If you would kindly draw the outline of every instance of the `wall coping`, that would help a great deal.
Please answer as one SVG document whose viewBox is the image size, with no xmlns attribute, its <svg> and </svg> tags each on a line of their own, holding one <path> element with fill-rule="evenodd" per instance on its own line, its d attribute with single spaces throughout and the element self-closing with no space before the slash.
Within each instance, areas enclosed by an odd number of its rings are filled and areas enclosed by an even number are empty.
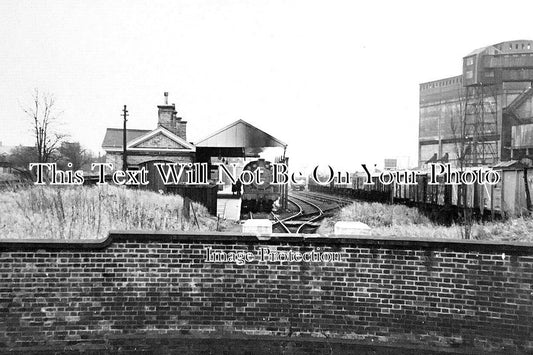
<svg viewBox="0 0 533 355">
<path fill-rule="evenodd" d="M 189 242 L 226 244 L 239 243 L 248 244 L 273 245 L 286 244 L 298 246 L 321 245 L 336 247 L 355 247 L 405 249 L 447 249 L 457 251 L 472 251 L 496 253 L 501 252 L 507 252 L 515 254 L 533 254 L 533 243 L 519 242 L 446 239 L 414 238 L 387 236 L 342 236 L 331 234 L 285 234 L 281 233 L 265 234 L 249 234 L 226 232 L 161 232 L 134 230 L 111 230 L 106 238 L 86 240 L 36 239 L 0 239 L 0 250 L 21 250 L 42 249 L 65 250 L 93 250 L 104 249 L 113 243 L 122 242 L 132 242 L 145 243 L 160 242 L 180 244 Z"/>
</svg>

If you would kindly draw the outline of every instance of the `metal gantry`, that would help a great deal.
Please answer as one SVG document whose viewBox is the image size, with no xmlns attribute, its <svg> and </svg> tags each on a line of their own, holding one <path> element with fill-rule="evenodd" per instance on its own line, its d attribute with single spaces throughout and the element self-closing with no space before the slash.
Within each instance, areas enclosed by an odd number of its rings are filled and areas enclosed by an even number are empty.
<svg viewBox="0 0 533 355">
<path fill-rule="evenodd" d="M 497 163 L 499 158 L 499 144 L 500 138 L 498 128 L 498 99 L 495 85 L 480 84 L 465 87 L 466 88 L 463 130 L 463 137 L 465 141 L 464 156 L 464 164 L 467 166 L 477 166 Z"/>
</svg>

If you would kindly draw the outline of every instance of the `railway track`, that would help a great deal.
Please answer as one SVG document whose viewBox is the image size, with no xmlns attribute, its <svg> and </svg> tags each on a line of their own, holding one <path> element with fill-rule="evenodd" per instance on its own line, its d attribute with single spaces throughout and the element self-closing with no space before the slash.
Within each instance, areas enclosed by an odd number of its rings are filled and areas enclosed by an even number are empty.
<svg viewBox="0 0 533 355">
<path fill-rule="evenodd" d="M 311 194 L 299 192 L 291 192 L 289 195 L 289 202 L 298 208 L 298 212 L 284 218 L 280 218 L 272 212 L 271 216 L 273 220 L 273 231 L 283 233 L 314 233 L 320 225 L 319 221 L 326 217 L 329 213 L 342 207 L 347 204 L 353 202 L 347 200 L 325 195 Z"/>
<path fill-rule="evenodd" d="M 301 222 L 295 225 L 296 233 L 302 233 L 309 232 L 307 233 L 315 232 L 321 224 L 315 223 L 324 218 L 325 214 L 322 206 L 320 206 L 311 200 L 301 197 L 291 196 L 291 199 L 299 201 L 300 205 L 303 204 L 312 207 L 310 212 L 308 208 L 307 214 L 302 214 L 302 218 L 296 223 Z"/>
<path fill-rule="evenodd" d="M 323 212 L 319 207 L 293 198 L 289 198 L 290 203 L 294 205 L 298 208 L 298 212 L 282 219 L 281 219 L 273 213 L 270 213 L 274 221 L 273 226 L 273 231 L 283 233 L 301 233 L 304 226 L 319 228 L 318 225 L 315 226 L 311 224 L 317 217 L 321 216 Z"/>
<path fill-rule="evenodd" d="M 339 204 L 343 206 L 350 204 L 356 201 L 357 200 L 330 195 L 322 193 L 307 191 L 303 191 L 305 192 L 298 192 L 298 195 L 304 196 L 309 198 L 318 200 L 326 202 L 331 202 Z"/>
</svg>

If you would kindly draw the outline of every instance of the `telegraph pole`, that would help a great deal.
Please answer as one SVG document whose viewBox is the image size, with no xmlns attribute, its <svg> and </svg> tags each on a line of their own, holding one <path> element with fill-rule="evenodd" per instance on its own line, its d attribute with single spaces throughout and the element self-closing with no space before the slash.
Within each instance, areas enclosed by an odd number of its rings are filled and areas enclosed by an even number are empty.
<svg viewBox="0 0 533 355">
<path fill-rule="evenodd" d="M 123 171 L 127 169 L 128 165 L 127 164 L 127 151 L 126 146 L 127 142 L 126 127 L 128 112 L 127 107 L 128 106 L 124 105 L 122 116 L 123 116 L 123 165 L 122 169 Z"/>
</svg>

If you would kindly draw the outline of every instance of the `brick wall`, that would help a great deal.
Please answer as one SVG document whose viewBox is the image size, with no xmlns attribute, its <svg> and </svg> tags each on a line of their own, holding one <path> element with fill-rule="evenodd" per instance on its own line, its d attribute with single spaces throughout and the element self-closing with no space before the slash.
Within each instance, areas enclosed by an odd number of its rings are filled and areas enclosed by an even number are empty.
<svg viewBox="0 0 533 355">
<path fill-rule="evenodd" d="M 342 239 L 283 237 L 260 240 L 252 236 L 235 235 L 111 233 L 107 240 L 98 242 L 35 242 L 5 241 L 0 243 L 0 349 L 47 348 L 93 348 L 117 349 L 117 338 L 122 346 L 144 339 L 173 339 L 180 342 L 189 337 L 272 337 L 277 339 L 376 342 L 433 346 L 527 351 L 533 349 L 533 245 L 493 243 L 370 238 Z M 256 251 L 266 247 L 270 251 L 323 251 L 340 253 L 341 262 L 252 262 L 241 265 L 235 263 L 205 262 L 207 247 L 220 251 Z"/>
</svg>

